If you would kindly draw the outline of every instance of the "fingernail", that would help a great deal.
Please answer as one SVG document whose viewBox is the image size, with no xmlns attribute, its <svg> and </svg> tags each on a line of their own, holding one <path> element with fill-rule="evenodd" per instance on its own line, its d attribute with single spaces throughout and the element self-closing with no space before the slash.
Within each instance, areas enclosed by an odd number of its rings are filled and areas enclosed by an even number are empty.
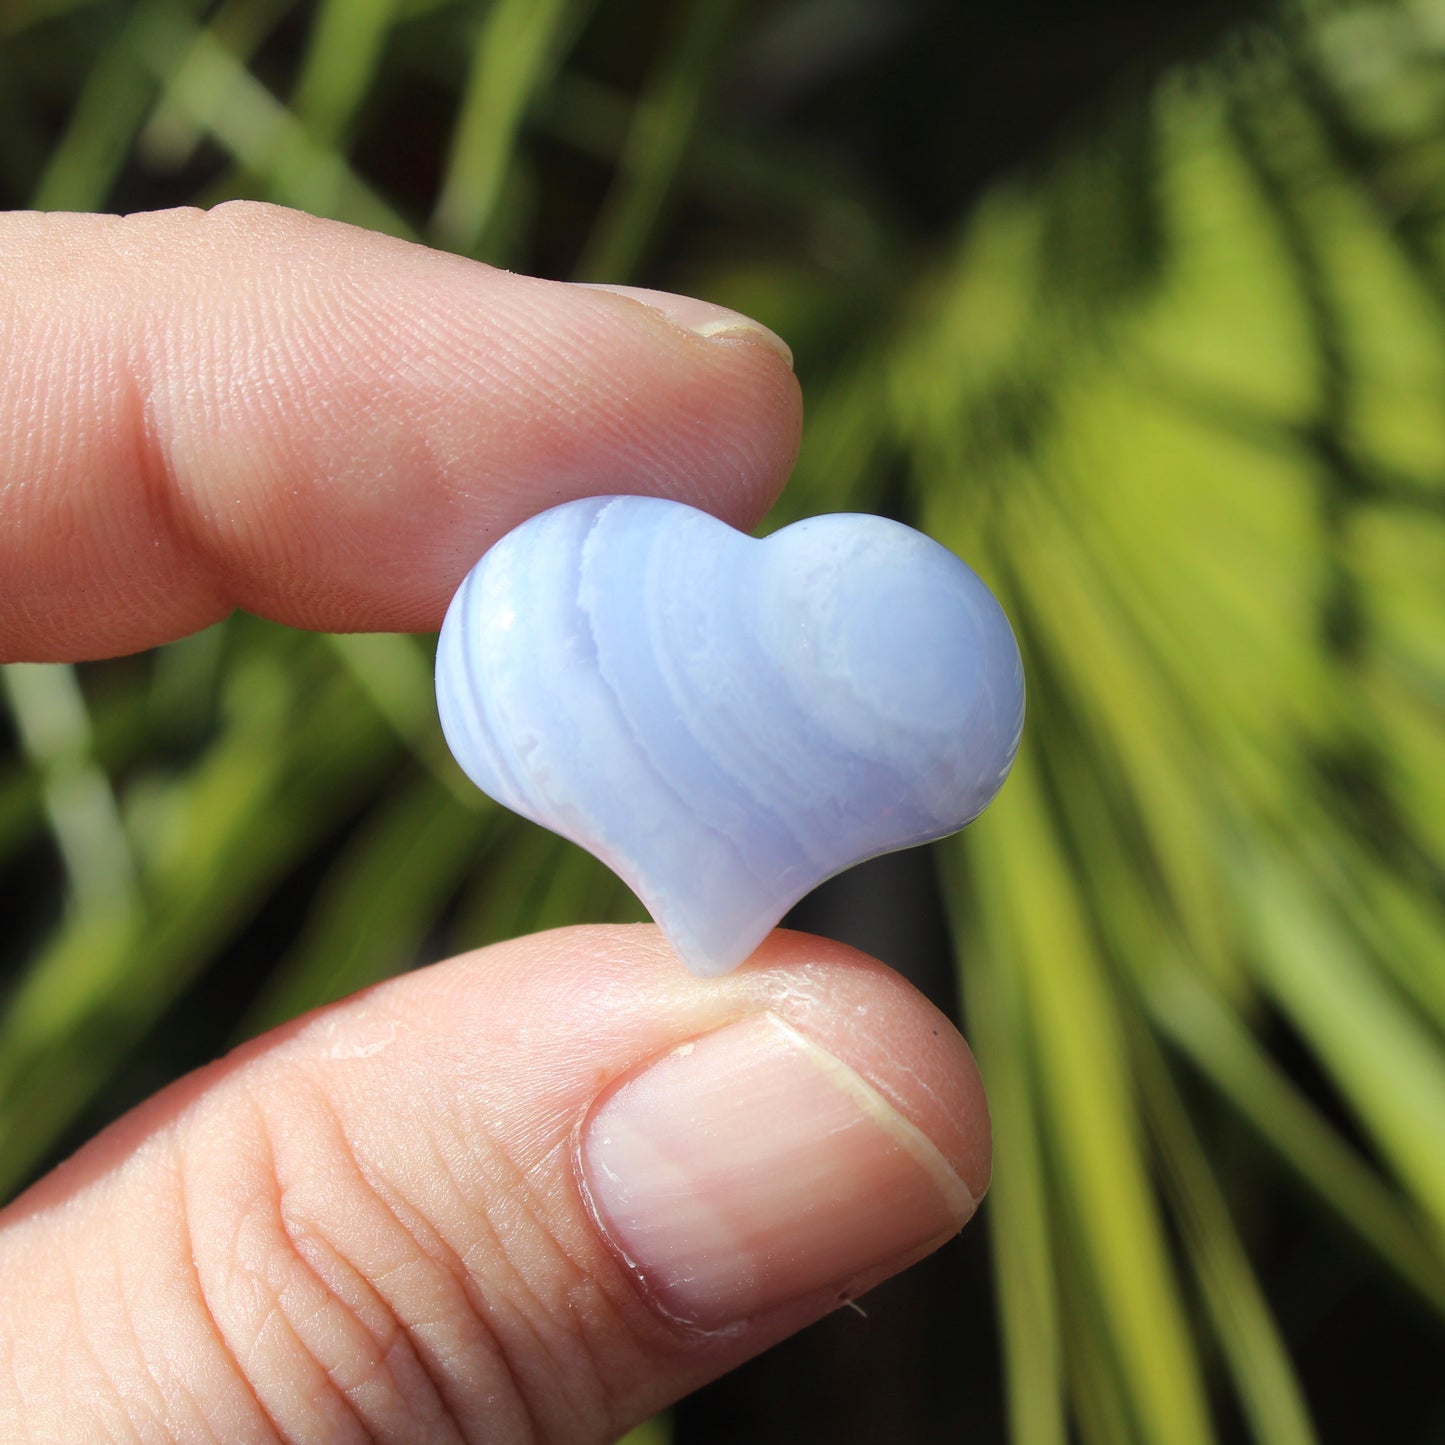
<svg viewBox="0 0 1445 1445">
<path fill-rule="evenodd" d="M 671 1316 L 704 1329 L 718 1328 L 848 1281 L 943 1240 L 963 1226 L 976 1203 L 939 1149 L 850 1067 L 773 1015 L 742 1020 L 679 1047 L 627 1082 L 599 1106 L 583 1132 L 581 1169 L 597 1220 L 651 1298 Z"/>
<path fill-rule="evenodd" d="M 794 364 L 791 349 L 776 333 L 746 315 L 696 298 L 643 288 L 605 283 L 579 283 L 590 289 L 609 292 L 629 298 L 662 313 L 670 321 L 705 338 L 754 338 L 766 344 L 784 359 L 790 368 Z"/>
</svg>

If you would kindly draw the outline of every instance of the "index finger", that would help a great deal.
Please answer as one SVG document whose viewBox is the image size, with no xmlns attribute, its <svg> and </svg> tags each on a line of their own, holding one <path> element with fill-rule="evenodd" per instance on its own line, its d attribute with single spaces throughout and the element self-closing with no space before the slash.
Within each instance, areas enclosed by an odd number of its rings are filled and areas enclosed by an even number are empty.
<svg viewBox="0 0 1445 1445">
<path fill-rule="evenodd" d="M 433 630 L 464 573 L 493 540 L 535 511 L 583 495 L 623 492 L 674 497 L 744 526 L 756 520 L 779 491 L 797 450 L 799 397 L 781 342 L 752 321 L 701 301 L 543 282 L 276 207 L 236 202 L 216 209 L 114 217 L 19 214 L 0 217 L 0 330 L 7 364 L 0 376 L 0 660 L 80 659 L 137 650 L 206 626 L 238 605 L 291 625 L 336 630 Z"/>
</svg>

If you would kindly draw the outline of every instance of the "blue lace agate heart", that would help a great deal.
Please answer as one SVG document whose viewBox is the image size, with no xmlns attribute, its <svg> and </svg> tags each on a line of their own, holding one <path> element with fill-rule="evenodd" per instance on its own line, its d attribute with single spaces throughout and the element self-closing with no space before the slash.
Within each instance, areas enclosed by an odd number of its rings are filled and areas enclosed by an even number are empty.
<svg viewBox="0 0 1445 1445">
<path fill-rule="evenodd" d="M 976 817 L 998 792 L 1017 750 L 1025 705 L 1021 659 L 1004 612 L 974 573 L 945 548 L 907 527 L 869 515 L 828 515 L 801 521 L 759 542 L 688 506 L 626 495 L 577 500 L 532 518 L 492 547 L 464 581 L 446 616 L 437 653 L 437 691 L 443 733 L 465 772 L 491 798 L 593 851 L 634 889 L 690 969 L 705 976 L 725 972 L 744 960 L 792 905 L 824 879 L 863 859 L 949 834 Z"/>
</svg>

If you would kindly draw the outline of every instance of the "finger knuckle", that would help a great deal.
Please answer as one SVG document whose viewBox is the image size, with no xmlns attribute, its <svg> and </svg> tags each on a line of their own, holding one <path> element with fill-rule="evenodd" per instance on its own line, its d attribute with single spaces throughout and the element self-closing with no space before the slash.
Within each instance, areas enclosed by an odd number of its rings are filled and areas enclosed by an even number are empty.
<svg viewBox="0 0 1445 1445">
<path fill-rule="evenodd" d="M 244 1140 L 231 1130 L 228 1180 L 191 1179 L 191 1233 L 196 1285 L 214 1329 L 282 1440 L 435 1441 L 541 1442 L 603 1440 L 612 1432 L 619 1381 L 598 1342 L 618 1335 L 605 1292 L 548 1232 L 545 1209 L 499 1150 L 468 1140 L 464 1160 L 439 1141 L 428 1149 L 424 1187 L 402 1178 L 358 1147 L 324 1090 L 293 1080 L 280 1108 L 272 1090 L 251 1100 Z"/>
</svg>

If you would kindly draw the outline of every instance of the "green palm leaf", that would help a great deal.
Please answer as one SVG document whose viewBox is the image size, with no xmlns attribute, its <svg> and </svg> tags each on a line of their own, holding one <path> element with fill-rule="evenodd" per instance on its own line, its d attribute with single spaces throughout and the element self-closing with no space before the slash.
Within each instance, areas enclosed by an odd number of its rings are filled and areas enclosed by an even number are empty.
<svg viewBox="0 0 1445 1445">
<path fill-rule="evenodd" d="M 1319 1224 L 1318 1272 L 1345 1258 L 1386 1297 L 1414 1300 L 1401 1335 L 1438 1351 L 1445 1309 L 1445 339 L 1445 33 L 1424 3 L 1284 6 L 1192 65 L 1142 61 L 1122 98 L 944 215 L 865 160 L 872 143 L 780 119 L 760 142 L 737 97 L 821 65 L 852 11 L 820 4 L 816 21 L 722 0 L 676 7 L 648 29 L 630 6 L 429 0 L 222 1 L 0 0 L 0 186 L 44 206 L 111 207 L 133 195 L 264 196 L 507 264 L 696 290 L 766 319 L 794 342 L 811 412 L 795 480 L 769 527 L 814 510 L 888 510 L 924 527 L 977 566 L 1015 619 L 1030 682 L 1030 719 L 1020 770 L 986 819 L 936 851 L 961 999 L 993 1099 L 998 1159 L 988 1218 L 1010 1436 L 1021 1445 L 1367 1438 L 1332 1434 L 1261 1216 L 1279 1206 Z M 2 693 L 15 741 L 0 761 L 0 868 L 53 859 L 46 900 L 0 949 L 9 984 L 0 1030 L 0 1177 L 9 1188 L 125 1098 L 147 1048 L 183 1035 L 195 992 L 239 960 L 252 968 L 245 1027 L 260 1027 L 414 962 L 556 922 L 639 916 L 635 899 L 583 854 L 478 801 L 443 752 L 433 722 L 427 649 L 401 638 L 307 639 L 240 619 L 150 657 L 78 670 L 13 669 Z M 440 117 L 422 188 L 404 186 L 382 140 L 418 94 Z M 35 85 L 68 98 L 51 144 L 24 98 Z M 920 14 L 895 23 L 924 48 L 948 44 L 943 22 Z M 871 100 L 881 135 L 898 92 Z"/>
</svg>

